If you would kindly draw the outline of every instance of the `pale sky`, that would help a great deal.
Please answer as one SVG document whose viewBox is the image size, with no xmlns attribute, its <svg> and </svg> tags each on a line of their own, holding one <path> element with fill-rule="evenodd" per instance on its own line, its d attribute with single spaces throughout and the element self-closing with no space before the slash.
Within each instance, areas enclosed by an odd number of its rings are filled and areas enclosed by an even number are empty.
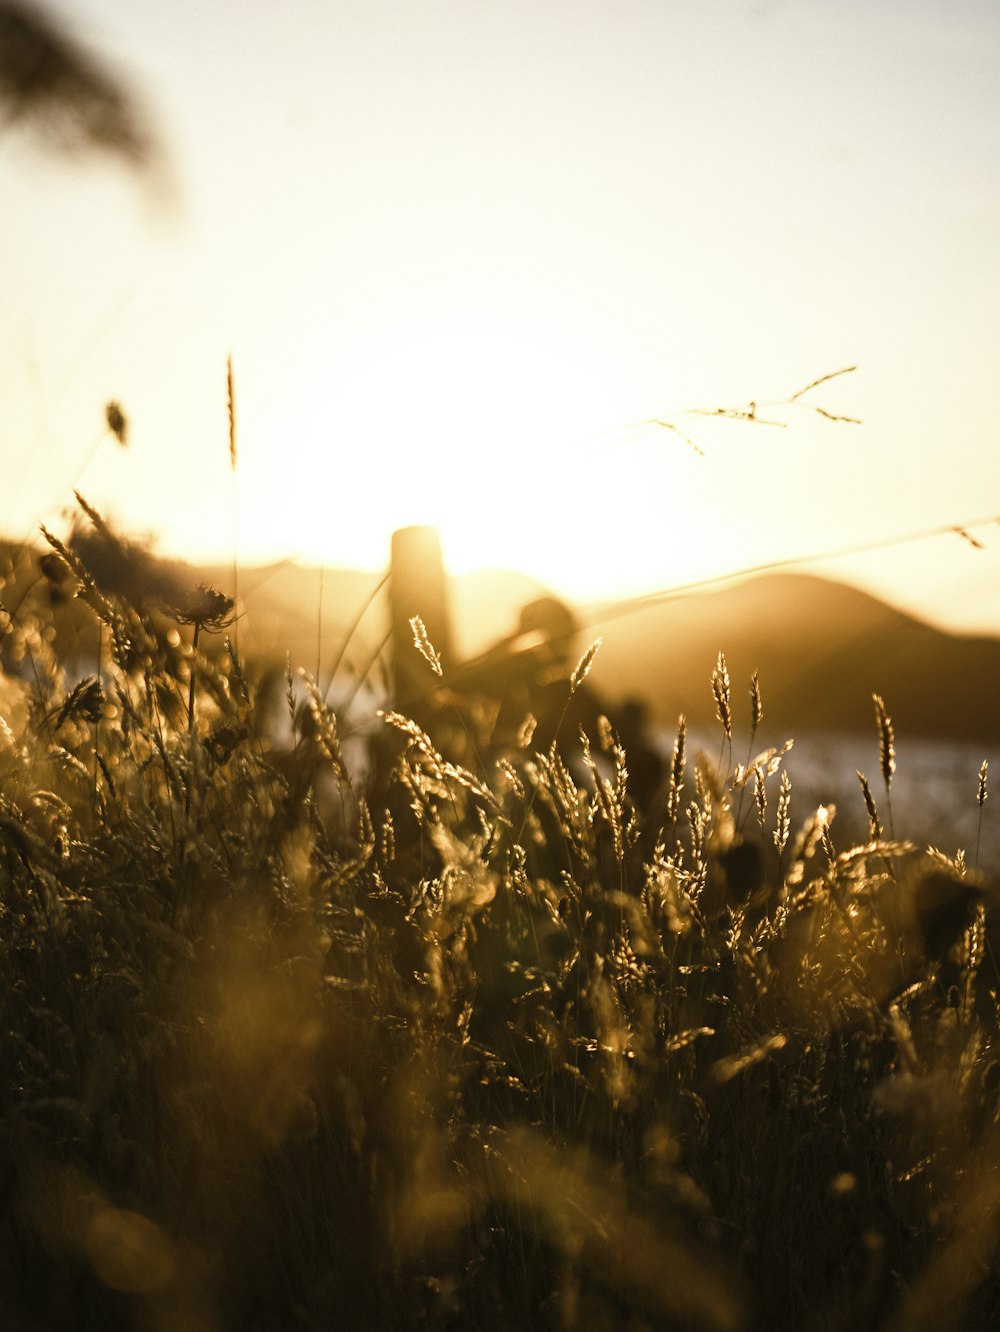
<svg viewBox="0 0 1000 1332">
<path fill-rule="evenodd" d="M 50 6 L 138 92 L 169 160 L 170 189 L 150 190 L 110 164 L 54 158 L 20 130 L 0 135 L 0 446 L 5 451 L 0 530 L 23 537 L 81 491 L 133 535 L 154 534 L 160 551 L 231 560 L 235 531 L 241 563 L 285 558 L 381 568 L 393 526 L 439 521 L 450 566 L 515 566 L 585 600 L 641 592 L 764 562 L 1000 515 L 1000 440 L 995 397 L 1000 355 L 1000 7 L 992 0 L 614 0 L 252 0 L 215 6 L 189 0 L 64 2 Z M 908 608 L 961 628 L 1000 631 L 1000 526 L 976 530 L 985 550 L 949 536 L 814 569 L 871 587 Z M 780 401 L 823 373 L 859 366 L 777 415 L 788 428 L 687 419 L 703 458 L 669 433 L 619 428 L 686 409 Z M 239 419 L 238 475 L 229 474 L 225 384 L 227 355 L 234 357 Z M 106 401 L 119 399 L 132 423 L 128 450 L 101 436 Z M 836 425 L 807 410 L 811 402 L 864 422 Z"/>
</svg>

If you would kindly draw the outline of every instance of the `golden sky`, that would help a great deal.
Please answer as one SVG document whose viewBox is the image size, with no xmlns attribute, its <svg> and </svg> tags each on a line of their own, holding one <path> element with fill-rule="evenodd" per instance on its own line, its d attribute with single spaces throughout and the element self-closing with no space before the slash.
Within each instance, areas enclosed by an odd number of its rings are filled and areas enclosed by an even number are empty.
<svg viewBox="0 0 1000 1332">
<path fill-rule="evenodd" d="M 62 159 L 19 130 L 0 135 L 0 383 L 4 463 L 0 529 L 22 536 L 60 512 L 77 488 L 133 534 L 154 533 L 160 550 L 230 560 L 235 536 L 242 563 L 288 558 L 381 568 L 394 525 L 438 521 L 451 567 L 516 566 L 586 600 L 642 592 L 741 567 L 1000 516 L 995 386 L 1000 357 L 1000 10 L 992 0 L 727 0 L 306 0 L 205 5 L 202 0 L 90 0 L 49 6 L 136 91 L 163 144 L 171 187 L 152 191 L 109 164 Z M 985 550 L 950 535 L 816 568 L 860 582 L 945 623 L 994 631 L 1000 626 L 1000 526 L 976 530 Z M 685 418 L 701 457 L 674 433 L 625 427 L 689 409 L 780 403 L 817 376 L 855 364 L 858 369 L 767 415 L 785 427 Z M 239 402 L 239 467 L 229 472 L 225 359 L 232 354 Z M 103 434 L 104 404 L 120 400 L 132 424 L 127 450 Z M 828 422 L 809 404 L 862 419 L 861 426 Z"/>
</svg>

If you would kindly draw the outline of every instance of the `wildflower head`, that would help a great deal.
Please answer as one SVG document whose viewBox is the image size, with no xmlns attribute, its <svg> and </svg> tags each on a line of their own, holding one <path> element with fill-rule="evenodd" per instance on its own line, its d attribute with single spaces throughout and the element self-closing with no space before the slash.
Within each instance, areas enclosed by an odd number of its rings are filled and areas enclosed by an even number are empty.
<svg viewBox="0 0 1000 1332">
<path fill-rule="evenodd" d="M 233 599 L 215 588 L 205 584 L 200 584 L 167 608 L 169 612 L 178 622 L 190 624 L 205 629 L 218 631 L 233 623 L 235 612 Z"/>
</svg>

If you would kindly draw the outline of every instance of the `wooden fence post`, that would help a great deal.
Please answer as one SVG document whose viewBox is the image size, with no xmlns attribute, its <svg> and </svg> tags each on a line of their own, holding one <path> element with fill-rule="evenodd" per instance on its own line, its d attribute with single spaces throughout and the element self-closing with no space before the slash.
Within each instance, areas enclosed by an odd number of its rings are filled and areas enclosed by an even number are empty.
<svg viewBox="0 0 1000 1332">
<path fill-rule="evenodd" d="M 394 531 L 391 542 L 390 612 L 391 616 L 393 685 L 396 705 L 405 709 L 427 693 L 435 678 L 430 667 L 415 648 L 410 619 L 418 614 L 425 625 L 430 642 L 443 661 L 445 669 L 454 664 L 451 654 L 451 637 L 445 575 L 439 534 L 434 526 L 410 526 Z"/>
</svg>

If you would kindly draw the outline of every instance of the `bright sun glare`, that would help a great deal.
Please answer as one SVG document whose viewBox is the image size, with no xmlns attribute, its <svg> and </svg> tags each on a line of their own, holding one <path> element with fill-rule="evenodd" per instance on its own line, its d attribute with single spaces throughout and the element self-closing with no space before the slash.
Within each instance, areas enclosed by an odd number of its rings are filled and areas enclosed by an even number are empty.
<svg viewBox="0 0 1000 1332">
<path fill-rule="evenodd" d="M 525 567 L 539 576 L 572 581 L 575 560 L 572 535 L 594 500 L 593 470 L 587 459 L 588 440 L 621 419 L 624 374 L 571 334 L 479 322 L 441 323 L 403 330 L 336 361 L 309 391 L 294 419 L 296 473 L 308 479 L 296 501 L 295 534 L 309 556 L 368 564 L 384 562 L 392 529 L 411 523 L 433 523 L 440 528 L 447 563 L 455 573 L 479 567 Z"/>
<path fill-rule="evenodd" d="M 663 560 L 665 543 L 677 551 L 677 568 L 687 535 L 675 526 L 664 535 L 664 490 L 677 482 L 678 447 L 670 438 L 618 447 L 613 436 L 634 409 L 636 393 L 627 368 L 564 326 L 519 325 L 498 320 L 455 319 L 405 326 L 339 355 L 311 383 L 282 432 L 283 445 L 272 445 L 253 500 L 255 533 L 268 544 L 311 562 L 370 568 L 385 567 L 392 530 L 413 523 L 435 524 L 441 533 L 446 563 L 453 574 L 480 568 L 509 568 L 529 573 L 560 592 L 585 599 L 616 594 L 631 570 Z M 294 477 L 294 493 L 279 494 L 274 486 L 278 458 L 283 475 Z"/>
</svg>

